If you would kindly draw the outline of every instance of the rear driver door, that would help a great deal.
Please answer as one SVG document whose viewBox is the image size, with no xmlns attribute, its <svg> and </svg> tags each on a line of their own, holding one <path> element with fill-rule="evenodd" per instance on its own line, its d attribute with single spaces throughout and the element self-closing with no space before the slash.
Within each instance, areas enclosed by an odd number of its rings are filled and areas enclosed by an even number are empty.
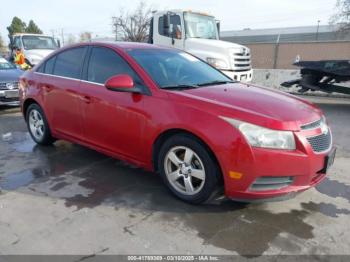
<svg viewBox="0 0 350 262">
<path fill-rule="evenodd" d="M 82 68 L 88 47 L 78 47 L 63 51 L 48 60 L 45 65 L 43 78 L 41 76 L 41 83 L 44 93 L 45 106 L 50 122 L 51 127 L 53 131 L 80 140 L 82 135 L 81 115 L 80 100 L 84 98 L 80 93 Z"/>
</svg>

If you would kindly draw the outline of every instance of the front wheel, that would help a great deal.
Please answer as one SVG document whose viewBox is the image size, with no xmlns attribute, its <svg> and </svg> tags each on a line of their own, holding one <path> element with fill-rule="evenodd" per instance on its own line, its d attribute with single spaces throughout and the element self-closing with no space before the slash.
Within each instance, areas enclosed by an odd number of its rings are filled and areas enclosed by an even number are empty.
<svg viewBox="0 0 350 262">
<path fill-rule="evenodd" d="M 30 134 L 32 138 L 37 144 L 44 145 L 51 145 L 55 140 L 51 135 L 50 129 L 47 120 L 43 111 L 39 105 L 37 104 L 31 104 L 28 108 L 26 114 L 26 120 L 28 129 Z"/>
<path fill-rule="evenodd" d="M 160 173 L 164 182 L 173 194 L 184 201 L 194 204 L 198 204 L 206 201 L 213 195 L 220 177 L 220 170 L 209 150 L 199 140 L 194 137 L 186 135 L 176 135 L 166 141 L 161 148 L 158 160 L 158 165 Z"/>
</svg>

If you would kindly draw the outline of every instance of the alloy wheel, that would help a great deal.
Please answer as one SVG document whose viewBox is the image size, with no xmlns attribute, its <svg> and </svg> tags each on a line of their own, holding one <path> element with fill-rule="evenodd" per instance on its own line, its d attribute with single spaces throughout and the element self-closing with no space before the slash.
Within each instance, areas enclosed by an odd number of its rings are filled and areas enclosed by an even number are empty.
<svg viewBox="0 0 350 262">
<path fill-rule="evenodd" d="M 191 149 L 187 147 L 183 146 L 177 146 L 170 149 L 166 155 L 164 162 L 164 169 L 168 180 L 172 187 L 179 192 L 186 195 L 194 195 L 201 191 L 204 185 L 206 176 L 204 166 L 202 161 L 196 153 Z"/>
<path fill-rule="evenodd" d="M 32 109 L 29 114 L 29 124 L 30 130 L 32 134 L 35 138 L 36 140 L 40 141 L 43 139 L 45 132 L 45 127 L 43 117 L 39 111 L 35 109 Z"/>
</svg>

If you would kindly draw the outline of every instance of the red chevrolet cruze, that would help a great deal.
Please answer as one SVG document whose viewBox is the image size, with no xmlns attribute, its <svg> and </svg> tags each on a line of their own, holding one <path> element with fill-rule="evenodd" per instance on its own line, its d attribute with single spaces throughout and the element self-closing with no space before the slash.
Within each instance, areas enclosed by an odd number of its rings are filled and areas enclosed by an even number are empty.
<svg viewBox="0 0 350 262">
<path fill-rule="evenodd" d="M 171 192 L 181 199 L 191 203 L 201 203 L 212 197 L 223 188 L 226 196 L 234 200 L 250 201 L 285 197 L 312 187 L 323 179 L 334 158 L 335 151 L 332 147 L 332 134 L 322 113 L 315 105 L 291 95 L 233 81 L 219 71 L 194 56 L 179 50 L 134 43 L 86 43 L 72 46 L 58 50 L 22 77 L 20 83 L 20 96 L 22 109 L 32 138 L 38 144 L 49 145 L 59 138 L 87 146 L 108 155 L 131 162 L 146 169 L 158 172 Z"/>
</svg>

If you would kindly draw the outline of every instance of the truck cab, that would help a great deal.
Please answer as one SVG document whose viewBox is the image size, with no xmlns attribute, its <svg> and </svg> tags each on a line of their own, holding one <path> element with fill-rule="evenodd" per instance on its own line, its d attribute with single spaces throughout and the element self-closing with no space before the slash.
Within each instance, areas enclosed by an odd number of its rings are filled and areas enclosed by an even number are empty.
<svg viewBox="0 0 350 262">
<path fill-rule="evenodd" d="M 41 60 L 52 52 L 60 47 L 60 43 L 50 36 L 38 34 L 15 34 L 10 37 L 11 47 L 11 56 L 13 57 L 15 53 L 15 48 L 18 47 L 22 49 L 28 64 L 34 66 L 40 62 Z"/>
<path fill-rule="evenodd" d="M 149 39 L 149 43 L 181 49 L 198 57 L 220 70 L 232 79 L 244 82 L 250 82 L 253 76 L 251 64 L 251 57 L 249 48 L 233 43 L 219 40 L 219 23 L 214 16 L 198 12 L 178 10 L 155 12 L 151 20 Z"/>
</svg>

